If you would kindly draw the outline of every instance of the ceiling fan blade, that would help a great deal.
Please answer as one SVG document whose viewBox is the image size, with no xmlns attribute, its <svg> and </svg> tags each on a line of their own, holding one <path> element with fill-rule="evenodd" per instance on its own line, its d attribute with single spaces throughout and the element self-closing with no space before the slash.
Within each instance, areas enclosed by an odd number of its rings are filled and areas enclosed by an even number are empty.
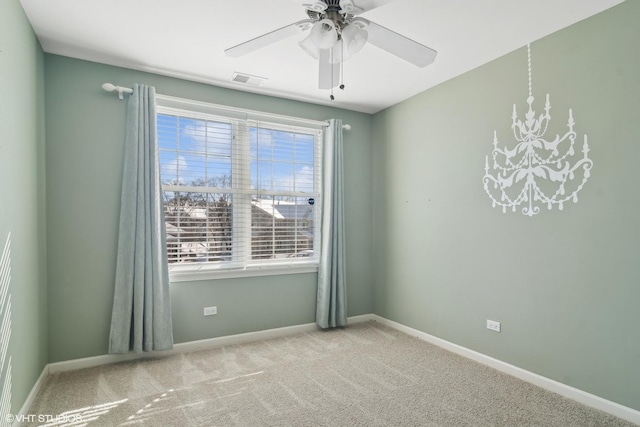
<svg viewBox="0 0 640 427">
<path fill-rule="evenodd" d="M 310 19 L 305 19 L 286 26 L 247 41 L 225 50 L 225 54 L 230 57 L 239 57 L 285 39 L 306 30 L 310 29 L 314 21 Z"/>
<path fill-rule="evenodd" d="M 330 48 L 325 50 L 320 50 L 319 61 L 319 89 L 331 89 L 339 85 L 340 71 L 341 63 L 339 62 L 332 64 L 331 61 L 331 52 Z"/>
<path fill-rule="evenodd" d="M 366 12 L 395 1 L 396 0 L 353 0 L 353 4 L 364 11 L 362 13 Z"/>
<path fill-rule="evenodd" d="M 367 21 L 361 18 L 356 18 L 357 20 L 369 22 L 365 29 L 368 31 L 368 42 L 384 50 L 421 68 L 433 63 L 437 55 L 436 51 L 413 40 L 392 31 L 373 22 Z"/>
</svg>

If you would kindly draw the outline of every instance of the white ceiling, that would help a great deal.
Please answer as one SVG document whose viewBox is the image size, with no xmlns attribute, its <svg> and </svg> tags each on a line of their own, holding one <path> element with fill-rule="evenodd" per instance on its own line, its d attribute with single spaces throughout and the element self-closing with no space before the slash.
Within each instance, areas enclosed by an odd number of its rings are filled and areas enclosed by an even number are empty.
<svg viewBox="0 0 640 427">
<path fill-rule="evenodd" d="M 418 68 L 371 45 L 367 45 L 344 65 L 345 91 L 335 90 L 335 101 L 329 101 L 329 91 L 318 89 L 318 65 L 296 43 L 307 35 L 300 34 L 240 58 L 229 58 L 224 53 L 225 49 L 291 23 L 308 18 L 299 0 L 20 0 L 45 52 L 202 82 L 237 89 L 365 112 L 374 113 L 543 37 L 622 2 L 618 0 L 376 0 L 380 6 L 361 16 L 439 51 L 435 63 L 425 68 Z M 261 87 L 253 87 L 231 81 L 234 71 L 268 78 Z"/>
</svg>

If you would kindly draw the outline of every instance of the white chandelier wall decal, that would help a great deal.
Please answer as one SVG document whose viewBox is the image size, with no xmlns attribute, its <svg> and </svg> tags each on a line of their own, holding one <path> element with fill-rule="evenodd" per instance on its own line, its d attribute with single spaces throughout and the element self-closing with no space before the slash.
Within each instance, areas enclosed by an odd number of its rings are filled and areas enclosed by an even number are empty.
<svg viewBox="0 0 640 427">
<path fill-rule="evenodd" d="M 527 47 L 528 61 L 529 95 L 527 99 L 528 109 L 524 121 L 519 119 L 514 103 L 512 117 L 512 128 L 516 144 L 512 149 L 498 147 L 497 131 L 494 130 L 494 137 L 492 155 L 493 160 L 491 171 L 489 157 L 485 157 L 485 174 L 483 178 L 484 189 L 491 199 L 493 207 L 500 206 L 504 214 L 509 208 L 514 212 L 523 203 L 522 214 L 532 217 L 540 212 L 540 205 L 546 205 L 550 211 L 556 204 L 561 211 L 566 201 L 578 202 L 577 195 L 589 178 L 593 162 L 588 156 L 589 148 L 585 133 L 581 151 L 583 155 L 576 159 L 574 146 L 577 134 L 574 130 L 573 110 L 569 108 L 568 130 L 561 138 L 558 134 L 551 142 L 544 139 L 551 118 L 550 111 L 551 107 L 549 94 L 546 95 L 544 113 L 537 117 L 533 106 L 531 54 L 530 43 Z M 581 180 L 576 179 L 576 175 L 581 175 Z"/>
</svg>

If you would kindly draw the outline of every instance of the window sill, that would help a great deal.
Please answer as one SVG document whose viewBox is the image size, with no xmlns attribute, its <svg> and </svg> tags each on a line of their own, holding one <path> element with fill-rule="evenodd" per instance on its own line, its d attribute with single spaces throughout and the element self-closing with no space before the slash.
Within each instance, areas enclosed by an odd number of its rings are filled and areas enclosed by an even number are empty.
<svg viewBox="0 0 640 427">
<path fill-rule="evenodd" d="M 177 271 L 169 271 L 169 283 L 212 280 L 235 278 L 253 277 L 294 274 L 317 273 L 318 269 L 318 264 L 307 264 L 309 265 L 287 266 L 272 266 L 258 267 L 243 269 L 184 269 Z"/>
</svg>

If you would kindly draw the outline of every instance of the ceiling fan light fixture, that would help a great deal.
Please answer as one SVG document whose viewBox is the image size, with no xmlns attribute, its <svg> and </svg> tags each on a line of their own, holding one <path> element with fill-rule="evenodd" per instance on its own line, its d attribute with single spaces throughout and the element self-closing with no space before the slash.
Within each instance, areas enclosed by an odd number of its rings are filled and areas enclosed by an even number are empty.
<svg viewBox="0 0 640 427">
<path fill-rule="evenodd" d="M 311 30 L 311 34 L 310 35 L 311 39 L 318 49 L 328 49 L 334 46 L 338 39 L 338 34 L 334 22 L 329 19 L 322 19 L 314 24 Z"/>
<path fill-rule="evenodd" d="M 337 41 L 333 47 L 329 57 L 329 61 L 331 64 L 335 64 L 343 62 L 351 58 L 351 56 L 346 48 L 345 44 L 344 39 Z"/>
<path fill-rule="evenodd" d="M 348 14 L 355 15 L 365 12 L 362 8 L 358 7 L 354 4 L 353 0 L 340 0 L 339 2 L 340 10 L 341 8 L 340 13 L 344 15 L 344 14 Z"/>
<path fill-rule="evenodd" d="M 319 60 L 319 49 L 316 45 L 312 39 L 311 35 L 308 35 L 307 37 L 300 42 L 299 41 L 299 46 L 308 54 L 315 60 Z"/>
<path fill-rule="evenodd" d="M 343 28 L 342 33 L 342 38 L 346 47 L 346 53 L 349 55 L 353 55 L 360 51 L 364 46 L 367 42 L 368 38 L 368 32 L 356 25 L 352 24 L 348 24 Z"/>
<path fill-rule="evenodd" d="M 322 1 L 319 1 L 319 0 L 312 3 L 303 3 L 303 7 L 308 10 L 315 12 L 320 13 L 326 10 L 328 6 L 328 4 Z"/>
</svg>

